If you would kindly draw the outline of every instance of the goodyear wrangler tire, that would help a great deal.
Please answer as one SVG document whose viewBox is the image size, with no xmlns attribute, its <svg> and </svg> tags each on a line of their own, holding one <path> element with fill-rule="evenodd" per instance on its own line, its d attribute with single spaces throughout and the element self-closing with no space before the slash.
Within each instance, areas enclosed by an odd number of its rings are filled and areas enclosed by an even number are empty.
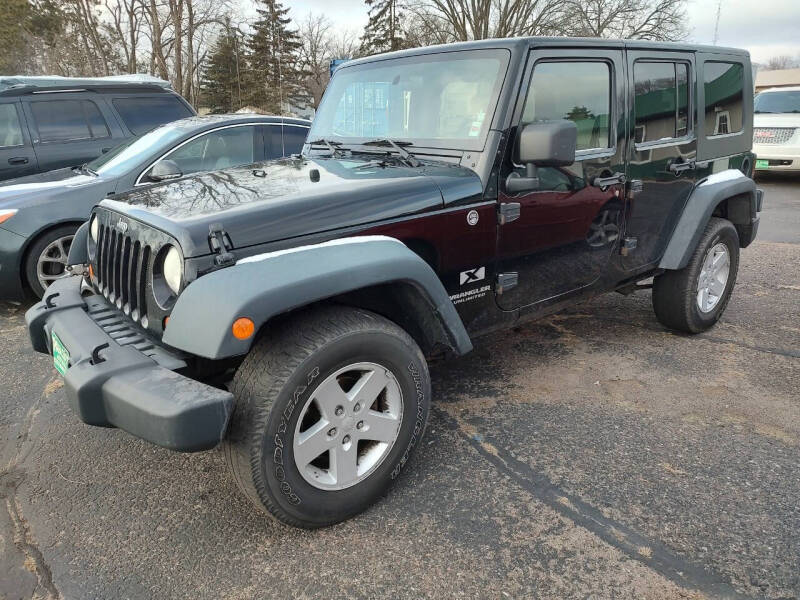
<svg viewBox="0 0 800 600">
<path fill-rule="evenodd" d="M 235 375 L 232 388 L 236 404 L 228 435 L 223 447 L 229 469 L 244 494 L 259 507 L 286 524 L 309 529 L 338 523 L 364 510 L 385 493 L 401 471 L 423 435 L 429 411 L 430 383 L 427 365 L 419 347 L 407 333 L 383 317 L 364 310 L 345 307 L 326 307 L 303 312 L 274 327 L 256 342 Z"/>
<path fill-rule="evenodd" d="M 739 259 L 739 240 L 737 231 L 731 222 L 714 216 L 709 222 L 685 269 L 665 272 L 654 279 L 652 298 L 653 307 L 657 318 L 666 327 L 688 333 L 699 333 L 710 328 L 719 320 L 729 301 L 736 281 Z"/>
</svg>

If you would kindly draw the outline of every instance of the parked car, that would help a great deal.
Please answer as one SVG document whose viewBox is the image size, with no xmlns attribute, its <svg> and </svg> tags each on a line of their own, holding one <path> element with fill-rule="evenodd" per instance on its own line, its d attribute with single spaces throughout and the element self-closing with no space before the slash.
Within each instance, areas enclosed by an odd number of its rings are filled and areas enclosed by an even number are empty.
<svg viewBox="0 0 800 600">
<path fill-rule="evenodd" d="M 141 135 L 161 124 L 194 115 L 195 111 L 182 97 L 170 89 L 168 83 L 155 79 L 140 80 L 122 77 L 82 79 L 49 77 L 0 77 L 0 181 L 61 168 L 84 164 L 132 137 Z"/>
<path fill-rule="evenodd" d="M 52 355 L 72 407 L 85 423 L 119 427 L 145 440 L 174 450 L 199 451 L 221 444 L 233 479 L 255 505 L 285 523 L 308 528 L 329 525 L 358 513 L 385 493 L 421 442 L 429 410 L 431 387 L 426 357 L 469 353 L 475 336 L 553 312 L 600 293 L 651 288 L 655 315 L 666 327 L 693 334 L 715 325 L 732 295 L 741 252 L 757 235 L 762 196 L 750 177 L 753 97 L 749 54 L 741 50 L 639 41 L 520 38 L 421 48 L 346 62 L 333 73 L 301 156 L 140 189 L 100 203 L 76 235 L 68 261 L 87 274 L 59 280 L 25 316 L 34 349 Z M 725 134 L 716 125 L 721 112 L 729 116 Z"/>
<path fill-rule="evenodd" d="M 763 91 L 756 96 L 754 103 L 754 128 L 753 151 L 756 155 L 755 167 L 756 171 L 789 171 L 800 172 L 800 86 L 795 87 L 771 88 Z"/>
<path fill-rule="evenodd" d="M 202 117 L 191 117 L 163 125 L 138 138 L 133 138 L 81 167 L 66 168 L 8 181 L 0 185 L 0 298 L 22 299 L 27 288 L 40 297 L 48 285 L 64 275 L 68 251 L 76 230 L 87 218 L 93 206 L 106 197 L 193 173 L 252 163 L 300 152 L 310 123 L 305 120 L 253 115 L 217 115 Z"/>
</svg>

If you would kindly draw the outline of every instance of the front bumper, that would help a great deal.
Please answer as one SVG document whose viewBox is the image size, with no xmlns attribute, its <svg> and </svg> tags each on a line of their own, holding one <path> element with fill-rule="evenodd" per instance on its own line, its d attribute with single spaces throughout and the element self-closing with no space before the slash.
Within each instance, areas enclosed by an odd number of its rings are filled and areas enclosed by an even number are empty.
<svg viewBox="0 0 800 600">
<path fill-rule="evenodd" d="M 93 425 L 117 427 L 154 444 L 174 450 L 191 452 L 213 448 L 223 439 L 233 407 L 233 396 L 230 392 L 213 387 L 179 374 L 175 370 L 187 366 L 183 360 L 140 334 L 114 307 L 98 296 L 83 297 L 80 292 L 81 277 L 69 277 L 57 281 L 49 287 L 43 300 L 29 309 L 25 316 L 32 345 L 36 351 L 51 354 L 53 331 L 70 352 L 69 366 L 64 377 L 66 393 L 71 407 L 83 422 Z"/>
<path fill-rule="evenodd" d="M 793 143 L 788 144 L 753 144 L 752 152 L 756 155 L 756 160 L 765 160 L 769 161 L 768 167 L 754 168 L 758 171 L 800 171 L 800 145 Z"/>
</svg>

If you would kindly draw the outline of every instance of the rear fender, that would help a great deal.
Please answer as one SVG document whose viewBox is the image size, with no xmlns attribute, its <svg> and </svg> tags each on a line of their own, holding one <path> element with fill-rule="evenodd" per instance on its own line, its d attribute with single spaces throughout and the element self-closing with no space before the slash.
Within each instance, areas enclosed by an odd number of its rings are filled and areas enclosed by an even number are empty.
<svg viewBox="0 0 800 600">
<path fill-rule="evenodd" d="M 754 181 L 737 170 L 729 169 L 712 175 L 698 182 L 689 198 L 664 254 L 658 268 L 674 270 L 682 269 L 687 265 L 710 219 L 716 212 L 728 219 L 735 225 L 739 234 L 741 247 L 745 247 L 754 239 L 757 228 L 761 193 L 757 188 Z"/>
</svg>

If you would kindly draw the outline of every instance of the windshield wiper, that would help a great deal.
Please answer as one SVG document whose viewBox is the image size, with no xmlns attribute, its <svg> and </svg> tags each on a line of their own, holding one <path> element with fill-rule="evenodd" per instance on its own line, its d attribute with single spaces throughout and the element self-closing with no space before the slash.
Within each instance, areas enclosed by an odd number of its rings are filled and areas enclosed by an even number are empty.
<svg viewBox="0 0 800 600">
<path fill-rule="evenodd" d="M 93 176 L 97 177 L 98 173 L 92 169 L 88 167 L 88 163 L 84 163 L 84 164 L 78 167 L 73 167 L 73 171 L 81 173 L 86 173 Z"/>
<path fill-rule="evenodd" d="M 366 142 L 361 145 L 368 146 L 377 146 L 390 147 L 397 151 L 403 160 L 411 167 L 417 167 L 421 164 L 416 157 L 405 149 L 403 146 L 410 146 L 414 143 L 403 141 L 397 141 L 387 138 L 385 139 L 377 139 Z"/>
<path fill-rule="evenodd" d="M 327 147 L 330 151 L 332 156 L 335 157 L 341 152 L 342 143 L 337 141 L 321 138 L 314 141 L 310 142 L 310 146 L 319 145 L 323 145 Z"/>
</svg>

